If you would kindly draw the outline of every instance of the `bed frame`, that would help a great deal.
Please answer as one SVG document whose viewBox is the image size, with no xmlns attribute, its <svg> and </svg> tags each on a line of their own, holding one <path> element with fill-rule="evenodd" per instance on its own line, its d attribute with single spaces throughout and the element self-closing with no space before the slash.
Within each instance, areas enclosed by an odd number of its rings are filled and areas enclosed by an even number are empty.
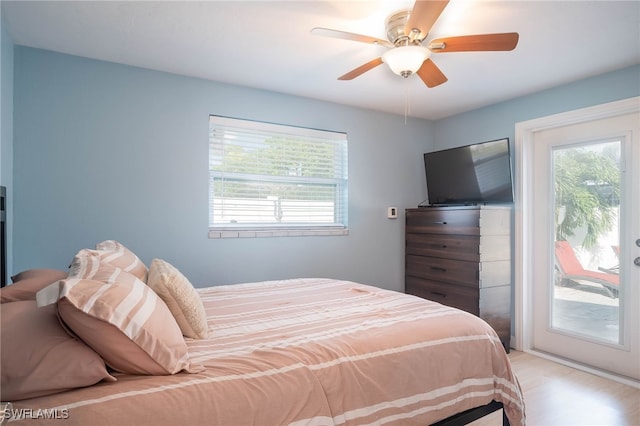
<svg viewBox="0 0 640 426">
<path fill-rule="evenodd" d="M 432 424 L 432 426 L 461 426 L 466 425 L 487 415 L 503 408 L 503 404 L 497 401 L 493 401 L 486 405 L 467 410 L 442 420 L 436 423 Z M 503 410 L 502 415 L 502 426 L 511 426 Z"/>
</svg>

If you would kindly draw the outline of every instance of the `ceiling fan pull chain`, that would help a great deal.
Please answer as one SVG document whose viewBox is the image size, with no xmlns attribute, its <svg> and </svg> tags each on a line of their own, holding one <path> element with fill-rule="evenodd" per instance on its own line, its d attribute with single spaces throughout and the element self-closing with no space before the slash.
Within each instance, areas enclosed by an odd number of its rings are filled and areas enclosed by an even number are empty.
<svg viewBox="0 0 640 426">
<path fill-rule="evenodd" d="M 405 99 L 405 106 L 404 110 L 405 122 L 404 124 L 406 125 L 408 121 L 408 116 L 410 113 L 410 95 L 409 84 L 410 80 L 408 79 L 404 79 Z"/>
</svg>

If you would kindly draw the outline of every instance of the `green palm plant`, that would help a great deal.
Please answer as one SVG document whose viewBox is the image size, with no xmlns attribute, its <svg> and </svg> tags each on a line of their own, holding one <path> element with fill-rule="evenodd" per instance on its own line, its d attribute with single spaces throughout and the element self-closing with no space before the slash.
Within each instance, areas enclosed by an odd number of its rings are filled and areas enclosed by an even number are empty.
<svg viewBox="0 0 640 426">
<path fill-rule="evenodd" d="M 601 152 L 579 148 L 571 148 L 556 151 L 554 155 L 556 240 L 565 240 L 575 235 L 576 230 L 580 228 L 586 228 L 586 235 L 582 243 L 585 248 L 590 248 L 596 245 L 599 237 L 609 231 L 613 227 L 615 219 L 615 207 L 619 204 L 620 190 L 620 170 L 618 166 L 619 156 L 613 149 L 606 149 Z"/>
</svg>

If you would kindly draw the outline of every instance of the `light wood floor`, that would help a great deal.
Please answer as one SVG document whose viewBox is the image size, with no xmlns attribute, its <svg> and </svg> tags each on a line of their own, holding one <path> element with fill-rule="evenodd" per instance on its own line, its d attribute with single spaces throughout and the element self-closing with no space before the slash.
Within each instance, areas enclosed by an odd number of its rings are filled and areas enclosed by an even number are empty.
<svg viewBox="0 0 640 426">
<path fill-rule="evenodd" d="M 512 350 L 509 357 L 524 393 L 528 426 L 640 426 L 640 390 L 627 385 L 622 384 L 581 371 L 529 354 Z M 500 426 L 503 414 L 499 411 L 472 423 L 473 426 Z"/>
</svg>

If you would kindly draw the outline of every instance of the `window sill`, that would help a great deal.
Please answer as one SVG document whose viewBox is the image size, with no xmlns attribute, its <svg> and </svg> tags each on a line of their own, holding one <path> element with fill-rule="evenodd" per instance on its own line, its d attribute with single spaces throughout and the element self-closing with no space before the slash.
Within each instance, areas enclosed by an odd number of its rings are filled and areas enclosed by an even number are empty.
<svg viewBox="0 0 640 426">
<path fill-rule="evenodd" d="M 253 238 L 276 237 L 288 237 L 311 236 L 341 236 L 348 235 L 348 229 L 344 228 L 330 228 L 322 229 L 317 228 L 315 229 L 262 229 L 258 230 L 240 229 L 210 229 L 208 233 L 208 238 L 211 239 L 238 238 Z"/>
</svg>

